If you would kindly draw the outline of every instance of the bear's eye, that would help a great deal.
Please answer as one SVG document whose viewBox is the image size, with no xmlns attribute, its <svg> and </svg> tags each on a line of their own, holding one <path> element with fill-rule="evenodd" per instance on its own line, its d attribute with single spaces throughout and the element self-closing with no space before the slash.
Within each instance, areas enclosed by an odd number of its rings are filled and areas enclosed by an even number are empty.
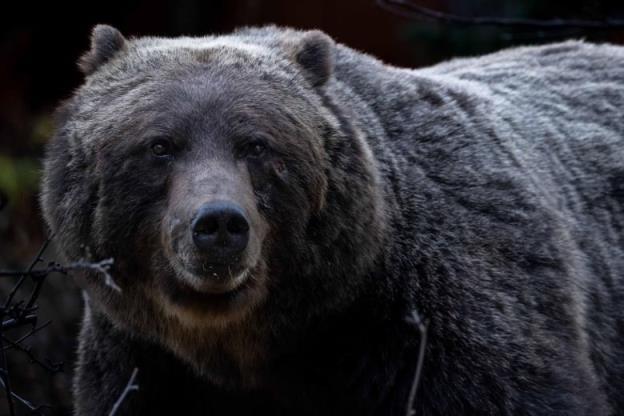
<svg viewBox="0 0 624 416">
<path fill-rule="evenodd" d="M 257 158 L 262 156 L 266 152 L 267 148 L 266 144 L 261 140 L 255 140 L 246 144 L 243 150 L 243 156 L 253 158 Z"/>
<path fill-rule="evenodd" d="M 160 137 L 152 140 L 151 145 L 151 150 L 153 154 L 158 157 L 167 157 L 173 155 L 174 147 L 172 143 L 168 138 L 164 138 Z"/>
</svg>

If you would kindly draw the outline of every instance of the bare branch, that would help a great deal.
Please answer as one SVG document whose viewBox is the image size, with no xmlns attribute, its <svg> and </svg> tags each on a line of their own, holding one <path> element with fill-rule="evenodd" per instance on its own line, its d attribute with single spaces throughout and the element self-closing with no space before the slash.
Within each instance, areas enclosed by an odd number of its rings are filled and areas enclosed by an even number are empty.
<svg viewBox="0 0 624 416">
<path fill-rule="evenodd" d="M 41 414 L 41 410 L 45 408 L 52 408 L 48 405 L 42 405 L 36 406 L 26 399 L 20 396 L 13 392 L 11 392 L 11 397 L 26 407 L 32 412 L 30 413 L 36 415 Z M 0 384 L 2 388 L 6 390 L 6 386 L 2 378 L 0 378 Z"/>
<path fill-rule="evenodd" d="M 15 276 L 30 277 L 40 282 L 41 278 L 53 273 L 67 274 L 72 271 L 83 270 L 92 270 L 103 274 L 105 278 L 105 284 L 116 291 L 121 292 L 121 288 L 116 283 L 109 272 L 114 263 L 114 259 L 110 258 L 96 262 L 89 262 L 85 260 L 80 260 L 67 265 L 63 265 L 52 263 L 47 267 L 38 269 L 31 268 L 26 271 L 14 271 L 0 270 L 0 277 L 17 277 Z M 32 300 L 37 298 L 39 290 L 33 292 L 30 298 Z M 29 301 L 27 307 L 31 307 L 34 302 Z"/>
<path fill-rule="evenodd" d="M 413 416 L 415 413 L 414 406 L 416 395 L 422 372 L 424 362 L 425 350 L 427 342 L 428 321 L 423 321 L 417 311 L 413 310 L 410 316 L 406 317 L 406 322 L 413 325 L 418 330 L 420 335 L 419 350 L 418 358 L 408 398 L 406 410 L 406 416 Z"/>
<path fill-rule="evenodd" d="M 377 0 L 377 5 L 383 9 L 404 17 L 429 20 L 452 24 L 468 26 L 490 26 L 524 28 L 530 28 L 546 30 L 561 29 L 570 29 L 570 28 L 591 30 L 624 29 L 624 20 L 607 18 L 600 20 L 568 19 L 557 18 L 544 20 L 517 18 L 495 17 L 482 17 L 480 16 L 470 17 L 446 13 L 435 10 L 419 5 L 412 1 L 408 0 Z"/>
<path fill-rule="evenodd" d="M 41 247 L 39 251 L 30 265 L 27 272 L 21 274 L 20 278 L 13 288 L 7 299 L 2 310 L 6 310 L 13 300 L 16 294 L 19 289 L 23 284 L 27 276 L 34 268 L 39 262 L 43 261 L 42 256 L 45 251 L 48 247 L 54 235 L 50 235 L 44 242 Z"/>
<path fill-rule="evenodd" d="M 37 316 L 29 315 L 31 308 L 24 308 L 22 301 L 15 305 L 13 303 L 14 298 L 27 277 L 27 274 L 22 274 L 20 278 L 11 291 L 0 311 L 0 318 L 3 322 L 0 326 L 0 381 L 6 393 L 6 399 L 10 416 L 15 416 L 14 398 L 31 409 L 36 409 L 30 403 L 13 392 L 11 388 L 10 377 L 4 342 L 5 338 L 4 331 L 20 326 L 27 325 L 36 325 Z M 50 244 L 52 236 L 50 236 L 44 242 L 29 267 L 27 271 L 31 272 L 38 263 L 42 261 L 42 255 Z M 5 320 L 3 318 L 9 314 L 13 315 L 11 319 Z"/>
<path fill-rule="evenodd" d="M 37 315 L 28 315 L 26 316 L 21 316 L 18 318 L 13 318 L 3 321 L 2 320 L 1 328 L 3 331 L 20 327 L 27 325 L 31 325 L 35 326 L 37 322 Z"/>
<path fill-rule="evenodd" d="M 33 327 L 30 331 L 18 339 L 13 342 L 20 343 L 33 335 L 43 329 L 47 327 L 52 323 L 51 319 L 43 324 L 37 327 Z M 8 350 L 12 347 L 9 346 L 4 348 Z"/>
<path fill-rule="evenodd" d="M 10 347 L 14 348 L 22 352 L 27 355 L 30 361 L 39 365 L 43 368 L 49 372 L 53 374 L 63 371 L 63 362 L 56 363 L 46 360 L 48 362 L 44 362 L 38 359 L 32 352 L 31 347 L 26 347 L 3 336 L 2 339 L 4 342 L 8 343 Z M 4 347 L 5 351 L 8 347 Z"/>
<path fill-rule="evenodd" d="M 115 416 L 121 405 L 125 399 L 128 394 L 133 391 L 139 391 L 139 385 L 135 382 L 138 372 L 138 368 L 134 368 L 130 378 L 126 386 L 117 400 L 113 406 L 108 416 Z"/>
<path fill-rule="evenodd" d="M 14 397 L 11 387 L 9 372 L 8 367 L 8 362 L 6 356 L 6 352 L 4 348 L 2 340 L 3 336 L 0 336 L 0 381 L 6 393 L 6 399 L 9 410 L 9 414 L 12 416 L 15 416 L 15 410 L 13 401 Z M 2 335 L 1 331 L 0 335 Z"/>
<path fill-rule="evenodd" d="M 36 268 L 37 264 L 43 262 L 43 255 L 51 241 L 52 237 L 48 237 L 43 244 L 30 265 L 26 271 L 0 271 L 0 277 L 19 277 L 0 309 L 0 388 L 6 392 L 6 402 L 10 416 L 14 416 L 16 412 L 15 405 L 20 404 L 28 408 L 31 414 L 42 414 L 42 409 L 51 407 L 46 405 L 37 406 L 13 392 L 6 353 L 10 350 L 15 350 L 27 356 L 31 363 L 35 363 L 52 374 L 62 371 L 63 362 L 55 363 L 48 359 L 40 360 L 32 351 L 30 346 L 21 344 L 39 331 L 48 326 L 50 322 L 37 326 L 38 317 L 37 313 L 38 309 L 36 304 L 47 276 L 52 273 L 60 273 L 66 275 L 71 271 L 82 270 L 91 270 L 104 275 L 106 285 L 119 292 L 121 288 L 116 284 L 109 272 L 113 264 L 113 259 L 108 259 L 97 262 L 89 262 L 85 260 L 80 260 L 65 266 L 51 262 L 44 268 Z M 17 296 L 28 278 L 35 284 L 25 299 L 16 301 Z M 11 337 L 7 336 L 9 331 L 13 331 L 30 326 L 30 329 L 16 340 Z M 131 391 L 135 388 L 133 383 L 127 391 Z"/>
</svg>

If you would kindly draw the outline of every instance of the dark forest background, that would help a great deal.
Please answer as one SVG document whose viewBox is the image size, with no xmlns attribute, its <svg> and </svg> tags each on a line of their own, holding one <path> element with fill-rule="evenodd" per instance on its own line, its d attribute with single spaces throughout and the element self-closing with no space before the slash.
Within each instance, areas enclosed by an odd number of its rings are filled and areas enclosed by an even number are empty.
<svg viewBox="0 0 624 416">
<path fill-rule="evenodd" d="M 374 55 L 391 64 L 412 67 L 423 67 L 452 57 L 476 55 L 515 45 L 536 44 L 572 38 L 582 38 L 592 41 L 624 44 L 624 29 L 544 28 L 476 25 L 416 19 L 382 9 L 372 0 L 180 0 L 173 2 L 161 0 L 112 0 L 71 5 L 67 3 L 21 1 L 9 11 L 5 2 L 0 23 L 0 269 L 22 270 L 26 267 L 37 251 L 46 235 L 37 201 L 37 195 L 43 149 L 53 130 L 52 116 L 55 106 L 78 86 L 83 79 L 74 62 L 88 47 L 90 30 L 95 23 L 107 23 L 115 26 L 127 36 L 157 35 L 168 36 L 226 33 L 242 25 L 278 24 L 301 28 L 320 28 L 339 42 Z M 49 275 L 39 298 L 39 322 L 52 321 L 51 325 L 26 340 L 38 358 L 65 362 L 63 372 L 55 374 L 29 362 L 28 355 L 15 350 L 6 351 L 14 390 L 35 404 L 49 404 L 53 407 L 42 411 L 46 414 L 69 414 L 71 410 L 70 386 L 81 305 L 80 293 L 67 276 Z M 426 7 L 464 17 L 491 17 L 536 19 L 624 19 L 624 2 L 571 0 L 564 2 L 537 0 L 423 0 L 414 2 Z M 0 280 L 0 303 L 15 284 L 13 277 Z M 0 416 L 9 413 L 0 388 Z M 45 254 L 45 260 L 59 260 L 52 246 Z M 29 414 L 24 407 L 17 406 L 18 414 Z"/>
</svg>

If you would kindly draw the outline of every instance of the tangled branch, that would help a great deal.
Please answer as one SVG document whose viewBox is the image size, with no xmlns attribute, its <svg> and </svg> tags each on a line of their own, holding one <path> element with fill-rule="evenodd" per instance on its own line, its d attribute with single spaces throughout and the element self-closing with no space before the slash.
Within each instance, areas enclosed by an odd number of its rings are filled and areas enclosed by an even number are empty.
<svg viewBox="0 0 624 416">
<path fill-rule="evenodd" d="M 48 267 L 39 269 L 32 269 L 25 271 L 4 271 L 0 270 L 0 277 L 12 277 L 23 276 L 30 277 L 35 280 L 40 279 L 52 273 L 58 273 L 66 275 L 71 271 L 86 270 L 91 270 L 102 274 L 105 278 L 105 284 L 117 292 L 121 292 L 121 288 L 116 284 L 109 272 L 114 263 L 113 259 L 106 259 L 98 262 L 88 262 L 84 260 L 77 261 L 64 266 L 57 263 L 49 263 Z"/>
<path fill-rule="evenodd" d="M 6 392 L 6 403 L 10 416 L 16 416 L 16 405 L 22 406 L 29 410 L 31 414 L 42 414 L 43 410 L 52 407 L 48 405 L 37 406 L 13 391 L 7 357 L 7 352 L 15 351 L 27 357 L 30 362 L 36 364 L 50 374 L 55 374 L 63 371 L 63 363 L 37 357 L 30 346 L 25 344 L 32 336 L 48 326 L 50 321 L 38 326 L 38 308 L 36 304 L 47 276 L 53 273 L 67 275 L 71 272 L 81 270 L 89 270 L 94 271 L 104 276 L 105 284 L 117 292 L 121 292 L 121 288 L 116 284 L 109 272 L 113 264 L 113 259 L 108 259 L 96 262 L 82 260 L 65 265 L 53 262 L 48 263 L 47 267 L 36 267 L 44 262 L 43 255 L 52 240 L 52 236 L 45 240 L 29 267 L 24 271 L 0 271 L 0 278 L 18 278 L 0 309 L 0 388 Z M 134 381 L 136 374 L 134 375 L 116 405 L 117 409 L 129 392 L 138 389 Z M 30 280 L 33 285 L 28 295 L 23 299 L 17 300 L 19 294 L 24 292 L 24 286 Z M 29 329 L 19 337 L 10 334 L 25 328 Z"/>
</svg>

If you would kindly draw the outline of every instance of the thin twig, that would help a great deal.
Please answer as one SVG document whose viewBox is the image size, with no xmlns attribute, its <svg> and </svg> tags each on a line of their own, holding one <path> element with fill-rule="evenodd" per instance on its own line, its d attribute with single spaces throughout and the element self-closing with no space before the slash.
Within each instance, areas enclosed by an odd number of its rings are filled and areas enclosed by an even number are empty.
<svg viewBox="0 0 624 416">
<path fill-rule="evenodd" d="M 134 382 L 136 378 L 138 373 L 138 368 L 134 368 L 130 378 L 126 386 L 121 394 L 113 406 L 108 416 L 115 416 L 121 405 L 127 396 L 130 392 L 139 390 L 139 385 Z"/>
<path fill-rule="evenodd" d="M 10 394 L 11 398 L 15 398 L 16 399 L 31 410 L 35 410 L 35 406 L 27 400 L 21 397 L 13 392 L 10 391 L 10 389 L 5 382 L 3 377 L 0 377 L 0 383 L 5 391 L 10 392 Z M 13 415 L 14 413 L 14 409 L 10 408 L 10 414 Z"/>
<path fill-rule="evenodd" d="M 63 372 L 63 362 L 55 363 L 49 361 L 46 363 L 38 359 L 32 352 L 31 347 L 26 347 L 3 336 L 2 335 L 2 340 L 10 345 L 10 347 L 14 348 L 18 350 L 27 355 L 30 361 L 37 364 L 52 374 Z M 8 348 L 4 347 L 5 351 Z"/>
<path fill-rule="evenodd" d="M 413 310 L 410 316 L 405 319 L 410 324 L 411 324 L 419 331 L 420 337 L 418 358 L 407 403 L 406 412 L 406 416 L 412 416 L 415 414 L 414 407 L 418 386 L 420 381 L 424 362 L 425 350 L 427 342 L 428 321 L 423 321 L 417 311 Z"/>
<path fill-rule="evenodd" d="M 96 262 L 89 262 L 85 260 L 80 260 L 67 265 L 51 264 L 47 268 L 36 269 L 32 268 L 26 271 L 0 270 L 0 277 L 13 277 L 20 276 L 27 277 L 29 276 L 35 279 L 39 279 L 51 273 L 56 273 L 67 274 L 71 271 L 84 270 L 92 270 L 103 274 L 105 278 L 105 284 L 116 291 L 121 292 L 121 288 L 116 283 L 109 272 L 114 263 L 114 259 L 110 258 Z M 26 308 L 31 307 L 38 296 L 38 290 L 32 294 Z"/>
<path fill-rule="evenodd" d="M 6 357 L 6 352 L 3 345 L 2 338 L 3 338 L 1 328 L 0 330 L 0 371 L 0 380 L 6 393 L 6 399 L 9 410 L 9 414 L 12 416 L 15 416 L 15 412 L 13 400 L 13 396 L 11 387 L 10 380 L 8 365 L 8 361 Z"/>
<path fill-rule="evenodd" d="M 46 408 L 51 408 L 51 406 L 49 405 L 40 405 L 36 406 L 26 399 L 20 396 L 13 392 L 12 391 L 11 396 L 23 405 L 28 408 L 31 412 L 30 414 L 41 414 L 41 409 Z M 0 379 L 0 383 L 2 388 L 6 390 L 6 387 L 1 377 Z"/>
<path fill-rule="evenodd" d="M 420 5 L 408 0 L 377 0 L 377 5 L 384 9 L 407 18 L 414 18 L 431 20 L 451 24 L 455 24 L 469 26 L 491 26 L 525 28 L 554 29 L 567 29 L 572 28 L 593 30 L 624 29 L 624 20 L 607 18 L 601 20 L 567 19 L 558 18 L 543 20 L 517 18 L 495 17 L 485 17 L 479 16 L 471 17 L 441 12 Z"/>
<path fill-rule="evenodd" d="M 22 285 L 29 273 L 31 273 L 34 268 L 42 259 L 41 257 L 45 251 L 48 247 L 53 237 L 52 233 L 44 242 L 40 248 L 40 249 L 30 265 L 26 272 L 22 273 L 20 278 L 13 288 L 4 304 L 3 310 L 6 310 L 13 300 L 14 297 L 19 289 Z"/>
<path fill-rule="evenodd" d="M 22 342 L 36 333 L 50 325 L 53 322 L 50 320 L 37 327 L 33 327 L 30 331 L 18 339 L 13 342 L 19 343 Z M 9 347 L 5 347 L 6 350 L 8 350 L 12 348 L 13 347 L 7 346 Z"/>
<path fill-rule="evenodd" d="M 21 316 L 17 318 L 13 318 L 3 321 L 0 326 L 2 330 L 9 330 L 14 328 L 21 327 L 26 325 L 30 325 L 35 326 L 38 319 L 36 315 L 24 315 L 26 316 Z"/>
</svg>

